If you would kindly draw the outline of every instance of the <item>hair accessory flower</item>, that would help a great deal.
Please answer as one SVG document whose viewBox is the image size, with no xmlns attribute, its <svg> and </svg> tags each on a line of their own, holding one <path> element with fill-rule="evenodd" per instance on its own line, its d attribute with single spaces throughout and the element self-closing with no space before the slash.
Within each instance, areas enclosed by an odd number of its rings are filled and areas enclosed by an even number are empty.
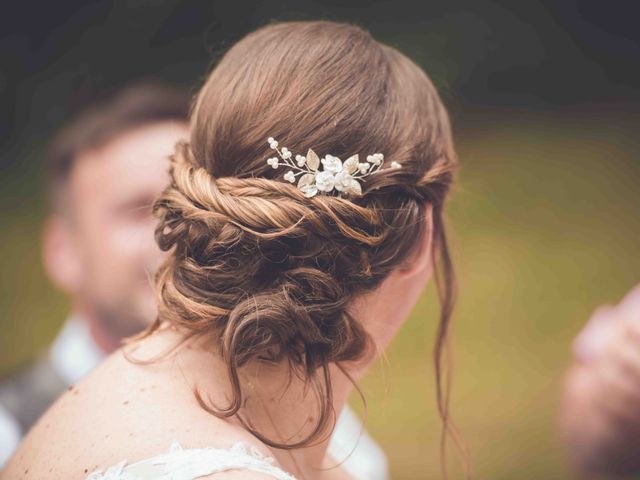
<svg viewBox="0 0 640 480">
<path fill-rule="evenodd" d="M 366 157 L 366 162 L 360 162 L 358 154 L 353 155 L 344 161 L 334 155 L 326 154 L 322 159 L 310 148 L 305 156 L 297 155 L 292 159 L 293 154 L 286 147 L 278 148 L 278 143 L 273 137 L 269 137 L 268 142 L 271 148 L 275 150 L 280 158 L 274 157 L 267 159 L 267 164 L 276 169 L 283 165 L 289 167 L 283 178 L 292 184 L 298 181 L 297 185 L 307 198 L 313 197 L 319 192 L 329 193 L 335 190 L 341 193 L 352 195 L 362 195 L 360 180 L 380 170 L 384 162 L 384 157 L 382 153 L 375 153 Z M 390 168 L 401 168 L 401 163 L 393 161 Z"/>
</svg>

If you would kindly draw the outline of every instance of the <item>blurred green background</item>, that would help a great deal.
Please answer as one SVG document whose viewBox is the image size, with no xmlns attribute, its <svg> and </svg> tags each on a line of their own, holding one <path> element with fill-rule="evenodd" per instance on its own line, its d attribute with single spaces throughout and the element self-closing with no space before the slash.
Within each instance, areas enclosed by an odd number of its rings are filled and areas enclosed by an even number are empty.
<svg viewBox="0 0 640 480">
<path fill-rule="evenodd" d="M 434 80 L 449 107 L 462 168 L 449 205 L 450 232 L 461 290 L 454 321 L 455 368 L 452 401 L 453 416 L 468 443 L 477 479 L 573 479 L 556 430 L 557 410 L 562 375 L 570 357 L 571 340 L 598 304 L 617 302 L 640 278 L 640 89 L 639 48 L 631 10 L 603 8 L 596 2 L 306 2 L 223 2 L 131 1 L 61 2 L 35 19 L 24 5 L 3 20 L 0 41 L 0 338 L 0 373 L 7 373 L 48 345 L 67 314 L 68 302 L 49 285 L 41 267 L 39 235 L 46 208 L 43 192 L 42 150 L 52 131 L 71 113 L 102 94 L 141 76 L 158 78 L 189 88 L 196 87 L 215 55 L 246 32 L 271 20 L 324 18 L 357 22 L 370 30 L 377 39 L 396 46 L 420 63 Z M 368 402 L 369 429 L 388 453 L 394 479 L 439 478 L 439 422 L 435 409 L 431 351 L 437 317 L 435 294 L 431 286 L 390 349 L 362 383 Z M 451 454 L 452 478 L 462 478 L 460 465 Z"/>
</svg>

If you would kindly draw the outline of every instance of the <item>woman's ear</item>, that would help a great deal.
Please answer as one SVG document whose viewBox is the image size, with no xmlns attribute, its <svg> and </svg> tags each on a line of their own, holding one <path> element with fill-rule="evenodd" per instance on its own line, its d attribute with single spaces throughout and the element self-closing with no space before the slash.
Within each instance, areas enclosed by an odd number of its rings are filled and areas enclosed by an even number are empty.
<svg viewBox="0 0 640 480">
<path fill-rule="evenodd" d="M 431 269 L 433 260 L 433 206 L 429 203 L 426 207 L 423 228 L 423 234 L 421 240 L 412 253 L 403 263 L 398 269 L 398 273 L 403 276 L 411 276 L 424 271 L 424 269 Z"/>
<path fill-rule="evenodd" d="M 42 252 L 44 268 L 51 282 L 58 288 L 68 294 L 72 294 L 78 291 L 82 280 L 80 254 L 75 246 L 72 229 L 69 220 L 58 214 L 52 214 L 45 222 L 42 238 Z"/>
</svg>

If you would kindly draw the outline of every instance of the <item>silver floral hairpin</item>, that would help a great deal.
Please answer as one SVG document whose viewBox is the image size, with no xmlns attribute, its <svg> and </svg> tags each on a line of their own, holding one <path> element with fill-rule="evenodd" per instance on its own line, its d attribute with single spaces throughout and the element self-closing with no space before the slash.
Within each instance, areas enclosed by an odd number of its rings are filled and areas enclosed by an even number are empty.
<svg viewBox="0 0 640 480">
<path fill-rule="evenodd" d="M 366 157 L 366 162 L 360 162 L 358 154 L 353 155 L 343 162 L 337 157 L 327 153 L 322 159 L 310 148 L 305 156 L 295 154 L 295 163 L 292 159 L 293 154 L 286 147 L 278 148 L 278 143 L 273 137 L 269 137 L 268 142 L 271 148 L 277 151 L 280 158 L 274 157 L 267 159 L 267 163 L 275 169 L 282 165 L 288 166 L 290 169 L 284 174 L 284 179 L 293 184 L 300 175 L 297 185 L 306 197 L 313 197 L 319 192 L 329 193 L 335 190 L 341 193 L 353 195 L 362 195 L 360 180 L 380 170 L 384 162 L 384 157 L 382 153 L 375 153 Z M 400 162 L 393 161 L 390 168 L 401 168 Z M 321 164 L 323 169 L 319 170 Z"/>
</svg>

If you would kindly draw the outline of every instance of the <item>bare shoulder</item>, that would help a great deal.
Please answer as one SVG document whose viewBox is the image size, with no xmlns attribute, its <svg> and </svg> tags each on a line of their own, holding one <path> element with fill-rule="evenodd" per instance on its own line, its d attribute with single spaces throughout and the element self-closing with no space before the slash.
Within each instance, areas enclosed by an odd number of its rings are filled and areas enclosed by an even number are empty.
<svg viewBox="0 0 640 480">
<path fill-rule="evenodd" d="M 120 350 L 110 356 L 84 380 L 68 389 L 47 411 L 29 432 L 3 472 L 2 479 L 53 479 L 84 480 L 88 474 L 97 469 L 103 470 L 122 461 L 132 463 L 166 453 L 175 439 L 186 449 L 207 447 L 228 448 L 238 441 L 255 446 L 263 455 L 270 456 L 269 450 L 252 436 L 237 425 L 211 415 L 200 407 L 194 397 L 191 384 L 186 380 L 182 369 L 170 360 L 144 365 L 131 363 Z M 243 478 L 260 480 L 268 477 L 250 472 L 230 472 L 217 474 L 211 478 L 228 479 Z"/>
</svg>

